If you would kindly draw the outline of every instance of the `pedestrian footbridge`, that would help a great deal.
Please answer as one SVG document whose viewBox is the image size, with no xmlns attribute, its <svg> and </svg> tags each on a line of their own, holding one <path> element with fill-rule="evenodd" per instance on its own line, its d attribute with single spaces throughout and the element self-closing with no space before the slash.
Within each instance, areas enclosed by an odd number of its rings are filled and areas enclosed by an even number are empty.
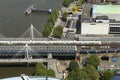
<svg viewBox="0 0 120 80">
<path fill-rule="evenodd" d="M 36 62 L 34 63 L 41 62 L 48 62 L 48 59 L 43 58 L 39 59 L 31 59 L 33 58 L 29 59 L 31 58 L 27 59 L 16 59 L 12 58 L 14 59 L 0 59 L 0 63 L 26 63 L 24 62 L 29 63 L 31 63 Z"/>
</svg>

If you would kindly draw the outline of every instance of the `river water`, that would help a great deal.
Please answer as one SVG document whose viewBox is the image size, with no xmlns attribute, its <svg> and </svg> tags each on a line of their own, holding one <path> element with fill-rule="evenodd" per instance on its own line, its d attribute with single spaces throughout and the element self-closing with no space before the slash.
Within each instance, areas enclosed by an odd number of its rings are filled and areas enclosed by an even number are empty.
<svg viewBox="0 0 120 80">
<path fill-rule="evenodd" d="M 120 76 L 116 76 L 111 79 L 112 80 L 120 80 Z"/>
<path fill-rule="evenodd" d="M 24 15 L 24 11 L 29 7 L 32 5 L 36 8 L 39 9 L 59 9 L 62 5 L 61 6 L 62 0 L 0 0 L 0 34 L 1 34 L 5 37 L 20 37 L 30 26 L 30 24 L 33 24 L 38 31 L 43 32 L 44 26 L 47 20 L 49 15 L 45 13 L 33 13 L 27 16 Z M 9 66 L 10 65 L 6 66 L 1 66 L 0 64 L 0 78 L 10 77 L 15 76 L 19 76 L 19 75 L 24 73 L 28 75 L 30 75 L 34 74 L 34 66 L 30 66 L 28 67 L 24 65 L 25 66 L 13 66 L 15 65 Z"/>
<path fill-rule="evenodd" d="M 18 37 L 22 35 L 30 26 L 30 24 L 33 24 L 38 31 L 43 32 L 44 26 L 47 20 L 49 15 L 44 13 L 33 13 L 27 16 L 24 15 L 24 11 L 29 7 L 32 5 L 36 8 L 39 9 L 59 9 L 62 5 L 61 6 L 62 0 L 0 0 L 0 32 L 3 36 L 8 37 Z"/>
<path fill-rule="evenodd" d="M 29 66 L 23 65 L 19 65 L 13 64 L 15 65 L 10 65 L 0 66 L 0 79 L 3 78 L 11 77 L 20 76 L 22 74 L 30 75 L 34 75 L 35 71 L 35 66 Z"/>
</svg>

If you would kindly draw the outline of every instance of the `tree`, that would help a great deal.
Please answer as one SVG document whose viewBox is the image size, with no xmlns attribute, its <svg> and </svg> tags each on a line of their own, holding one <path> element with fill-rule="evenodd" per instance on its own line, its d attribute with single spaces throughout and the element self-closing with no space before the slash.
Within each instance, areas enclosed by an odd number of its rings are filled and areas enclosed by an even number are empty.
<svg viewBox="0 0 120 80">
<path fill-rule="evenodd" d="M 64 7 L 68 7 L 73 1 L 74 3 L 74 0 L 63 0 L 63 3 L 62 3 Z"/>
<path fill-rule="evenodd" d="M 47 22 L 46 26 L 45 24 L 45 30 L 44 28 L 43 35 L 44 37 L 48 37 L 50 34 L 52 30 L 53 26 L 50 22 Z"/>
<path fill-rule="evenodd" d="M 53 28 L 56 21 L 58 17 L 58 10 L 55 10 L 50 14 L 44 29 L 43 34 L 44 37 L 48 37 L 52 31 L 52 27 Z"/>
<path fill-rule="evenodd" d="M 73 69 L 79 68 L 79 67 L 78 63 L 74 60 L 70 62 L 69 67 L 70 71 L 75 70 Z"/>
<path fill-rule="evenodd" d="M 55 9 L 52 14 L 53 14 L 55 21 L 57 20 L 58 16 L 58 11 L 59 10 Z"/>
<path fill-rule="evenodd" d="M 81 75 L 78 63 L 74 60 L 72 60 L 69 65 L 69 71 L 70 69 L 69 74 L 69 76 L 68 74 L 67 80 L 80 80 L 80 76 L 81 78 L 80 74 Z"/>
<path fill-rule="evenodd" d="M 81 79 L 80 74 L 80 70 L 76 68 L 77 69 L 72 70 L 69 74 L 67 78 L 67 80 L 80 80 Z"/>
<path fill-rule="evenodd" d="M 103 74 L 103 80 L 110 80 L 114 75 L 112 71 L 108 70 L 106 70 Z"/>
<path fill-rule="evenodd" d="M 55 71 L 53 69 L 49 69 L 48 71 L 47 69 L 47 76 L 54 77 L 55 77 Z"/>
<path fill-rule="evenodd" d="M 70 4 L 69 0 L 63 0 L 63 3 L 62 3 L 64 7 L 68 7 Z"/>
<path fill-rule="evenodd" d="M 83 1 L 84 0 L 78 0 L 78 5 L 82 5 Z"/>
<path fill-rule="evenodd" d="M 77 68 L 75 69 L 70 72 L 69 73 L 68 78 L 67 76 L 67 80 L 90 80 L 89 77 L 86 72 L 82 69 Z"/>
<path fill-rule="evenodd" d="M 99 58 L 97 57 L 99 56 L 93 55 L 91 55 L 90 58 L 87 58 L 86 63 L 86 65 L 90 65 L 94 67 L 96 70 L 98 66 L 99 66 L 100 62 Z"/>
<path fill-rule="evenodd" d="M 62 15 L 62 19 L 61 17 L 62 21 L 66 22 L 67 21 L 67 17 L 68 13 L 63 13 Z"/>
<path fill-rule="evenodd" d="M 89 80 L 99 80 L 99 75 L 97 71 L 93 66 L 89 65 L 88 65 L 82 69 L 84 70 L 82 71 L 86 72 L 89 78 Z"/>
<path fill-rule="evenodd" d="M 35 67 L 35 75 L 40 76 L 46 76 L 46 69 L 43 63 L 38 63 Z"/>
<path fill-rule="evenodd" d="M 99 75 L 97 71 L 93 66 L 89 65 L 88 65 L 84 67 L 82 68 L 84 69 L 80 69 L 78 64 L 76 63 L 78 62 L 72 61 L 71 60 L 69 67 L 71 69 L 68 74 L 67 80 L 99 80 Z"/>
<path fill-rule="evenodd" d="M 48 19 L 48 22 L 50 22 L 54 25 L 58 17 L 58 10 L 54 10 L 50 15 Z"/>
<path fill-rule="evenodd" d="M 48 21 L 49 22 L 54 25 L 55 23 L 55 15 L 53 13 L 49 16 Z"/>
<path fill-rule="evenodd" d="M 63 31 L 63 27 L 62 26 L 58 26 L 54 28 L 53 33 L 53 37 L 57 38 L 61 38 Z"/>
</svg>

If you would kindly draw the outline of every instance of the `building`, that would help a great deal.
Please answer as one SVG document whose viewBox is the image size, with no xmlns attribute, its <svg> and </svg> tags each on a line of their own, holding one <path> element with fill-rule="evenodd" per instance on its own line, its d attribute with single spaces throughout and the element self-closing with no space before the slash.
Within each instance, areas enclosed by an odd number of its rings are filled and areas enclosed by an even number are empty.
<svg viewBox="0 0 120 80">
<path fill-rule="evenodd" d="M 119 13 L 120 9 L 120 5 L 114 5 L 108 4 L 110 5 L 93 5 L 92 15 L 94 19 L 95 18 L 98 16 L 100 16 L 105 15 L 109 17 L 109 19 L 115 19 L 116 21 L 120 21 L 120 17 L 119 19 L 120 15 L 120 11 Z"/>
<path fill-rule="evenodd" d="M 86 0 L 87 2 L 91 3 L 95 3 L 108 2 L 115 3 L 119 3 L 119 0 Z"/>
<path fill-rule="evenodd" d="M 101 0 L 87 0 L 87 2 L 92 3 L 99 3 L 103 1 Z"/>
<path fill-rule="evenodd" d="M 119 0 L 104 0 L 104 2 L 107 2 L 118 3 Z"/>
<path fill-rule="evenodd" d="M 92 8 L 89 9 L 90 12 L 88 13 L 91 13 L 86 16 L 88 17 L 84 17 L 85 14 L 88 14 L 84 12 L 83 13 L 82 21 L 81 34 L 87 35 L 85 34 L 94 34 L 101 35 L 116 34 L 120 34 L 120 14 L 119 9 L 120 11 L 120 5 L 93 5 Z"/>
</svg>

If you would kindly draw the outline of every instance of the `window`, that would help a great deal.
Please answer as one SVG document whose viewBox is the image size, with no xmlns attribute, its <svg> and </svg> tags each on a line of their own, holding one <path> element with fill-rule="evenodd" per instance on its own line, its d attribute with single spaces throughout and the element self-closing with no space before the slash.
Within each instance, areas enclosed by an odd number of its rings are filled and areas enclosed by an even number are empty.
<svg viewBox="0 0 120 80">
<path fill-rule="evenodd" d="M 120 33 L 120 27 L 110 27 L 110 33 Z"/>
</svg>

